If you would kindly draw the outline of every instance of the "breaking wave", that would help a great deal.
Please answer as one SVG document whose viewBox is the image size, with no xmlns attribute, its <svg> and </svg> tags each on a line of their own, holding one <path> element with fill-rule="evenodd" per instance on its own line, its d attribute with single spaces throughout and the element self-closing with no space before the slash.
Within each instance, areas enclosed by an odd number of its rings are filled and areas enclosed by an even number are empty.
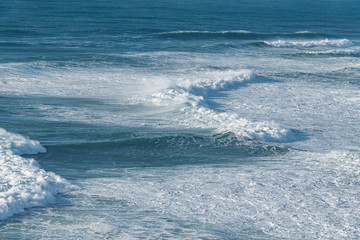
<svg viewBox="0 0 360 240">
<path fill-rule="evenodd" d="M 320 56 L 335 56 L 356 57 L 360 57 L 360 52 L 359 50 L 345 49 L 337 49 L 337 50 L 319 51 L 310 51 L 303 53 L 307 55 Z"/>
<path fill-rule="evenodd" d="M 22 212 L 27 208 L 38 206 L 43 206 L 49 203 L 54 202 L 56 194 L 70 189 L 71 185 L 65 180 L 59 176 L 51 172 L 47 172 L 42 169 L 34 159 L 26 158 L 19 156 L 22 154 L 33 154 L 45 152 L 45 148 L 41 146 L 39 142 L 25 138 L 20 135 L 8 132 L 0 128 L 0 162 L 1 166 L 0 171 L 0 221 L 15 214 Z"/>
<path fill-rule="evenodd" d="M 288 40 L 290 41 L 283 40 L 269 41 L 265 41 L 264 43 L 270 46 L 279 47 L 293 47 L 308 48 L 325 46 L 326 47 L 349 47 L 354 45 L 355 44 L 351 41 L 347 39 L 340 39 L 330 40 L 326 38 L 327 39 L 320 40 L 302 41 L 298 41 Z"/>
<path fill-rule="evenodd" d="M 157 105 L 183 105 L 182 111 L 186 117 L 181 125 L 191 128 L 212 128 L 219 132 L 232 132 L 242 138 L 254 139 L 263 141 L 278 142 L 286 142 L 293 141 L 297 138 L 292 130 L 284 128 L 273 122 L 253 122 L 241 117 L 235 113 L 218 111 L 209 105 L 208 99 L 209 95 L 216 96 L 222 92 L 236 89 L 252 82 L 256 82 L 260 77 L 249 70 L 230 70 L 226 71 L 216 71 L 206 72 L 201 75 L 203 77 L 196 76 L 196 79 L 181 79 L 174 83 L 173 86 L 151 95 L 150 102 Z"/>
</svg>

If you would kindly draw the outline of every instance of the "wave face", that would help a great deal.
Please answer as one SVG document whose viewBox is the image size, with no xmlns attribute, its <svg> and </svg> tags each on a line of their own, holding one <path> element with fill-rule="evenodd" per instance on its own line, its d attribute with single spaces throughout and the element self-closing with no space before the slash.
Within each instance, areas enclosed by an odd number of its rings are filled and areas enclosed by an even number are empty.
<svg viewBox="0 0 360 240">
<path fill-rule="evenodd" d="M 45 148 L 40 145 L 39 142 L 33 140 L 27 139 L 20 135 L 7 132 L 3 129 L 0 129 L 0 162 L 1 166 L 0 173 L 1 192 L 0 195 L 0 221 L 15 214 L 22 212 L 27 208 L 46 205 L 55 201 L 55 195 L 68 189 L 70 185 L 67 181 L 53 173 L 44 171 L 35 160 L 19 156 L 25 154 L 33 154 L 46 152 Z"/>
</svg>

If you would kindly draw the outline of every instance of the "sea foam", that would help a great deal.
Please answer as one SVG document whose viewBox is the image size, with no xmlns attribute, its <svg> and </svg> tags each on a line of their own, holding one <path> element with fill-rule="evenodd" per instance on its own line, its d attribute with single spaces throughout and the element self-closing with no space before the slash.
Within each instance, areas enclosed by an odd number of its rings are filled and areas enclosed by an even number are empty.
<svg viewBox="0 0 360 240">
<path fill-rule="evenodd" d="M 219 59 L 225 66 L 207 67 L 197 65 L 207 63 L 208 55 L 170 55 L 164 54 L 154 58 L 164 58 L 181 64 L 193 62 L 196 58 L 197 64 L 191 68 L 170 69 L 159 71 L 134 71 L 134 69 L 88 69 L 66 68 L 66 71 L 60 70 L 53 70 L 51 66 L 25 65 L 6 65 L 11 69 L 20 73 L 5 73 L 8 82 L 3 85 L 1 90 L 7 93 L 26 94 L 66 98 L 70 96 L 76 96 L 80 98 L 105 100 L 125 105 L 139 105 L 142 112 L 131 112 L 115 114 L 101 109 L 91 109 L 88 105 L 84 106 L 75 105 L 70 107 L 51 104 L 37 104 L 33 107 L 40 111 L 46 111 L 47 118 L 51 120 L 62 118 L 78 121 L 121 124 L 128 126 L 177 127 L 214 129 L 216 133 L 231 132 L 242 138 L 247 138 L 265 141 L 286 142 L 296 140 L 293 131 L 271 121 L 253 120 L 245 119 L 242 114 L 231 111 L 224 111 L 214 103 L 218 99 L 223 98 L 230 92 L 255 84 L 260 84 L 266 78 L 256 75 L 251 69 L 245 69 L 235 66 L 227 66 L 233 59 Z M 34 73 L 25 78 L 30 68 Z M 208 65 L 213 65 L 211 60 Z M 53 81 L 48 81 L 49 77 Z M 170 114 L 169 110 L 174 110 Z"/>
<path fill-rule="evenodd" d="M 124 171 L 121 178 L 108 177 L 84 180 L 87 195 L 120 200 L 136 206 L 136 211 L 143 213 L 147 211 L 155 211 L 160 215 L 159 219 L 170 217 L 203 226 L 210 225 L 211 229 L 227 233 L 235 239 L 242 239 L 241 232 L 250 229 L 255 229 L 267 235 L 258 239 L 358 239 L 360 235 L 358 224 L 360 216 L 360 200 L 358 196 L 360 156 L 356 153 L 337 151 L 328 152 L 324 154 L 294 151 L 278 161 L 265 161 L 254 164 L 235 166 L 219 167 L 215 165 L 181 166 L 174 168 L 161 168 L 133 169 Z M 132 226 L 132 235 L 142 232 Z M 108 174 L 109 169 L 103 169 L 104 174 Z M 114 169 L 117 173 L 122 170 Z"/>
<path fill-rule="evenodd" d="M 0 162 L 1 166 L 0 171 L 0 220 L 1 220 L 23 211 L 27 208 L 38 206 L 43 206 L 49 203 L 54 202 L 56 194 L 65 191 L 70 188 L 71 185 L 65 180 L 53 173 L 44 171 L 34 159 L 26 158 L 19 156 L 22 154 L 33 154 L 45 152 L 45 148 L 36 141 L 28 139 L 20 135 L 8 132 L 0 128 Z"/>
<path fill-rule="evenodd" d="M 221 92 L 234 90 L 245 85 L 256 81 L 259 77 L 250 70 L 228 70 L 226 71 L 215 71 L 205 72 L 199 75 L 193 77 L 181 78 L 170 87 L 159 92 L 152 94 L 151 102 L 160 105 L 185 105 L 182 109 L 185 117 L 181 125 L 191 128 L 212 128 L 219 132 L 234 132 L 238 137 L 243 138 L 255 139 L 263 141 L 280 142 L 286 142 L 295 140 L 295 134 L 289 129 L 284 128 L 273 122 L 253 122 L 242 117 L 235 113 L 219 111 L 210 105 L 208 101 L 210 94 L 212 98 L 221 96 Z"/>
<path fill-rule="evenodd" d="M 271 46 L 280 47 L 306 47 L 304 48 L 313 47 L 325 46 L 328 47 L 349 47 L 354 45 L 355 44 L 351 41 L 347 39 L 336 39 L 334 40 L 324 39 L 322 40 L 302 41 L 287 41 L 283 40 L 271 41 L 265 41 L 264 43 Z"/>
<path fill-rule="evenodd" d="M 347 49 L 336 49 L 336 50 L 318 51 L 309 51 L 304 53 L 310 55 L 327 56 L 345 56 L 356 57 L 360 56 L 360 52 L 359 50 Z"/>
<path fill-rule="evenodd" d="M 178 30 L 180 31 L 175 31 L 159 33 L 161 34 L 160 35 L 180 34 L 237 34 L 235 33 L 246 34 L 251 33 L 251 31 L 243 30 L 232 30 L 214 31 L 206 31 L 188 30 Z"/>
</svg>

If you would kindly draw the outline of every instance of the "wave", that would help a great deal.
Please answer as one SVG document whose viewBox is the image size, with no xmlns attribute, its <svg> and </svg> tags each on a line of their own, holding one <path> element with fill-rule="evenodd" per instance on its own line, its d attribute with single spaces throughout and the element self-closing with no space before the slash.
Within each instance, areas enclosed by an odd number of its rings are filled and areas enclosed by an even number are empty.
<svg viewBox="0 0 360 240">
<path fill-rule="evenodd" d="M 0 173 L 0 220 L 2 220 L 20 212 L 24 211 L 24 209 L 37 206 L 43 206 L 54 201 L 56 194 L 70 189 L 70 184 L 65 180 L 53 173 L 44 171 L 34 159 L 25 158 L 20 156 L 22 154 L 33 154 L 45 152 L 47 150 L 38 142 L 33 140 L 27 139 L 20 135 L 8 132 L 5 130 L 0 128 L 0 162 L 1 166 Z"/>
<path fill-rule="evenodd" d="M 182 30 L 184 31 L 178 30 L 180 31 L 174 31 L 162 33 L 158 33 L 161 34 L 190 34 L 194 33 L 205 34 L 220 34 L 237 33 L 243 33 L 247 34 L 252 33 L 251 31 L 243 30 L 237 30 L 219 31 L 205 31 L 187 30 Z"/>
<path fill-rule="evenodd" d="M 229 70 L 225 71 L 216 71 L 204 72 L 200 79 L 198 75 L 194 78 L 183 79 L 173 84 L 173 86 L 151 95 L 150 102 L 157 105 L 186 105 L 181 110 L 186 117 L 181 124 L 190 128 L 212 128 L 219 132 L 232 132 L 242 138 L 254 139 L 263 141 L 278 142 L 287 142 L 295 140 L 296 136 L 292 130 L 284 128 L 273 122 L 253 122 L 241 117 L 235 113 L 218 111 L 210 106 L 208 99 L 209 95 L 215 96 L 220 95 L 222 91 L 234 90 L 247 84 L 255 82 L 261 78 L 249 70 Z"/>
<path fill-rule="evenodd" d="M 331 37 L 329 34 L 315 33 L 308 31 L 302 31 L 290 33 L 259 33 L 243 30 L 214 31 L 201 31 L 189 30 L 187 31 L 175 31 L 158 33 L 155 35 L 162 37 L 183 40 L 192 40 L 215 39 L 221 39 L 223 38 L 228 39 L 251 40 L 268 39 L 279 38 L 296 38 L 307 39 L 325 37 Z"/>
<path fill-rule="evenodd" d="M 336 39 L 334 40 L 324 39 L 322 40 L 302 41 L 293 41 L 291 40 L 287 41 L 283 40 L 271 41 L 265 41 L 264 43 L 267 45 L 277 47 L 293 47 L 308 48 L 325 46 L 326 47 L 349 47 L 354 46 L 353 42 L 347 39 Z"/>
<path fill-rule="evenodd" d="M 79 121 L 120 124 L 128 126 L 135 126 L 168 127 L 212 129 L 217 133 L 232 132 L 243 138 L 254 139 L 263 141 L 282 142 L 294 141 L 297 137 L 292 129 L 287 129 L 271 121 L 250 121 L 231 111 L 223 112 L 212 104 L 211 97 L 221 97 L 227 91 L 232 91 L 260 81 L 262 77 L 255 74 L 250 70 L 238 70 L 227 67 L 200 67 L 195 66 L 172 70 L 150 71 L 138 71 L 134 74 L 133 69 L 127 70 L 116 70 L 103 71 L 84 69 L 74 71 L 54 70 L 46 66 L 36 70 L 33 66 L 23 69 L 11 65 L 9 69 L 4 68 L 1 72 L 9 75 L 7 82 L 3 84 L 2 91 L 20 91 L 24 94 L 37 94 L 66 97 L 73 96 L 109 100 L 128 106 L 140 106 L 137 112 L 120 113 L 116 115 L 105 108 L 98 108 L 94 109 L 90 106 L 67 106 L 37 105 L 40 109 L 46 107 L 53 112 L 48 119 L 54 119 L 53 116 Z M 190 63 L 193 64 L 195 58 L 186 56 L 191 59 Z M 102 79 L 101 85 L 98 80 Z M 53 81 L 48 81 L 49 77 Z"/>
<path fill-rule="evenodd" d="M 109 139 L 102 141 L 66 144 L 61 147 L 66 149 L 87 152 L 111 152 L 118 151 L 129 156 L 136 156 L 136 158 L 129 157 L 121 160 L 124 163 L 137 166 L 140 162 L 146 165 L 146 161 L 151 161 L 152 166 L 155 166 L 155 163 L 162 166 L 168 164 L 188 164 L 193 161 L 195 156 L 195 164 L 200 159 L 217 159 L 232 159 L 235 155 L 237 159 L 240 157 L 248 157 L 282 155 L 290 151 L 289 147 L 255 141 L 247 141 L 240 138 L 235 134 L 231 132 L 227 132 L 216 134 L 211 134 L 199 133 L 195 130 L 190 133 L 185 133 L 181 132 L 177 133 L 147 134 L 142 134 L 138 136 L 131 136 L 125 139 Z M 183 160 L 186 155 L 187 160 Z M 152 156 L 149 160 L 148 156 Z"/>
<path fill-rule="evenodd" d="M 356 57 L 360 57 L 360 52 L 359 50 L 343 49 L 337 49 L 337 50 L 319 51 L 309 51 L 301 54 L 309 55 L 324 56 L 345 56 Z"/>
</svg>

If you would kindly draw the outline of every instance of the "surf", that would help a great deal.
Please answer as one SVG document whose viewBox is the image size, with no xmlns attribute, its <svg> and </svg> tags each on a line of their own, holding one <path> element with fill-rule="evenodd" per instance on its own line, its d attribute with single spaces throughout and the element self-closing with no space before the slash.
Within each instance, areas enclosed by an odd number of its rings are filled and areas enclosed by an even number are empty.
<svg viewBox="0 0 360 240">
<path fill-rule="evenodd" d="M 0 181 L 1 185 L 0 198 L 0 221 L 19 213 L 24 212 L 27 208 L 39 206 L 45 206 L 55 202 L 56 195 L 63 192 L 71 190 L 71 184 L 67 181 L 54 173 L 44 171 L 34 159 L 21 157 L 24 154 L 34 154 L 46 152 L 46 149 L 37 141 L 28 139 L 20 135 L 8 132 L 0 127 Z"/>
</svg>

